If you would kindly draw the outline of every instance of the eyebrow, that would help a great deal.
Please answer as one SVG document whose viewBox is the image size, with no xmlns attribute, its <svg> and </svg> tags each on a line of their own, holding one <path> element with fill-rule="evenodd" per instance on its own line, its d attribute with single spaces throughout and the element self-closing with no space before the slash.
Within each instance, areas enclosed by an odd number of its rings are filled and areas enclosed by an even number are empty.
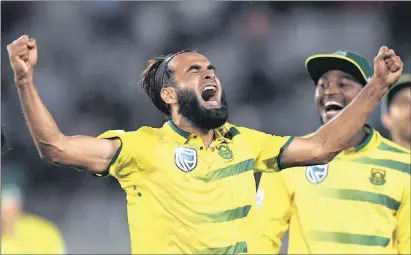
<svg viewBox="0 0 411 255">
<path fill-rule="evenodd" d="M 191 71 L 192 70 L 200 70 L 201 68 L 201 66 L 197 64 L 193 64 L 195 65 L 191 65 L 188 69 L 187 72 Z M 215 71 L 216 69 L 214 65 L 210 64 L 207 67 L 208 70 L 213 70 Z"/>
</svg>

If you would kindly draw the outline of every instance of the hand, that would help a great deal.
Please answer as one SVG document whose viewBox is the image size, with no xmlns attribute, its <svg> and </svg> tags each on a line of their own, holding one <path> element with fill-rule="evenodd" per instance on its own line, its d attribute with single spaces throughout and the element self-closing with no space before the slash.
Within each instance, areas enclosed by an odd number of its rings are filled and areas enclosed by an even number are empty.
<svg viewBox="0 0 411 255">
<path fill-rule="evenodd" d="M 37 47 L 35 39 L 29 39 L 28 35 L 24 35 L 19 38 L 7 46 L 7 48 L 9 55 L 10 64 L 14 72 L 16 84 L 21 84 L 28 81 L 32 81 L 33 77 L 33 68 L 37 62 Z"/>
<path fill-rule="evenodd" d="M 389 88 L 397 82 L 401 75 L 403 70 L 403 63 L 400 57 L 395 54 L 394 50 L 390 49 L 384 45 L 380 50 L 378 54 L 374 60 L 374 71 L 373 80 L 375 80 L 384 88 Z"/>
</svg>

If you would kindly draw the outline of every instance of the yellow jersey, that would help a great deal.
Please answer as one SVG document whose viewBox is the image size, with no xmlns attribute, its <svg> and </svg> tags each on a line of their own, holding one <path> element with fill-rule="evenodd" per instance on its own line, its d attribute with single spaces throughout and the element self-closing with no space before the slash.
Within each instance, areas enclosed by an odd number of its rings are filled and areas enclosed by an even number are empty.
<svg viewBox="0 0 411 255">
<path fill-rule="evenodd" d="M 1 254 L 65 254 L 65 245 L 59 230 L 51 223 L 37 216 L 27 214 L 18 219 L 12 233 L 8 234 L 3 234 L 1 240 Z"/>
<path fill-rule="evenodd" d="M 213 143 L 209 148 L 205 148 L 202 139 L 196 135 L 185 132 L 169 121 L 160 128 L 143 127 L 134 132 L 116 131 L 108 131 L 98 137 L 108 139 L 119 138 L 122 143 L 108 170 L 108 174 L 116 178 L 127 195 L 127 205 L 132 253 L 183 254 L 208 254 L 247 253 L 247 240 L 248 236 L 246 218 L 250 209 L 255 203 L 255 183 L 253 175 L 254 171 L 274 172 L 281 168 L 281 152 L 291 141 L 293 137 L 277 137 L 253 130 L 232 125 L 227 123 L 222 128 L 214 130 L 215 135 Z"/>
<path fill-rule="evenodd" d="M 279 253 L 283 234 L 289 228 L 289 235 L 288 254 L 407 254 L 411 254 L 410 235 L 410 151 L 384 138 L 376 131 L 366 126 L 368 133 L 367 140 L 359 146 L 342 152 L 328 164 L 308 167 L 299 167 L 286 169 L 276 174 L 263 174 L 258 192 L 260 202 L 257 206 L 256 210 L 250 213 L 256 216 L 256 238 L 252 246 L 255 253 Z"/>
</svg>

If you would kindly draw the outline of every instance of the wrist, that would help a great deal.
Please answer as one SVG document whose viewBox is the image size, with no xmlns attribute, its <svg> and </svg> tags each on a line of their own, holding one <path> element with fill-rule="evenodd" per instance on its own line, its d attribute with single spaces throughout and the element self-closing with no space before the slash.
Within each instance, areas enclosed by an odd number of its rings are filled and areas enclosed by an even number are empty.
<svg viewBox="0 0 411 255">
<path fill-rule="evenodd" d="M 18 88 L 22 88 L 33 85 L 34 84 L 33 79 L 33 77 L 31 76 L 27 76 L 25 77 L 15 77 L 15 83 L 17 87 Z"/>
<path fill-rule="evenodd" d="M 388 92 L 389 88 L 390 87 L 386 86 L 385 82 L 380 79 L 376 77 L 372 77 L 374 78 L 370 79 L 366 86 L 368 88 L 368 92 L 369 90 L 371 96 L 378 98 L 378 100 L 382 99 L 387 92 Z"/>
</svg>

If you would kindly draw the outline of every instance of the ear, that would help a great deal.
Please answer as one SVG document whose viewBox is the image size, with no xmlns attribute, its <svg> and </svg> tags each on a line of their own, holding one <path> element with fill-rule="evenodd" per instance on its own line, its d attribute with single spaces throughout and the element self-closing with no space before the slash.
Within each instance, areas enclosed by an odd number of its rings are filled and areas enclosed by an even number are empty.
<svg viewBox="0 0 411 255">
<path fill-rule="evenodd" d="M 172 105 L 177 103 L 177 96 L 174 88 L 172 87 L 165 87 L 167 88 L 162 88 L 160 93 L 161 97 L 165 102 L 166 103 Z"/>
<path fill-rule="evenodd" d="M 389 115 L 386 112 L 381 115 L 381 120 L 382 124 L 387 130 L 391 130 L 392 126 L 392 121 Z"/>
</svg>

